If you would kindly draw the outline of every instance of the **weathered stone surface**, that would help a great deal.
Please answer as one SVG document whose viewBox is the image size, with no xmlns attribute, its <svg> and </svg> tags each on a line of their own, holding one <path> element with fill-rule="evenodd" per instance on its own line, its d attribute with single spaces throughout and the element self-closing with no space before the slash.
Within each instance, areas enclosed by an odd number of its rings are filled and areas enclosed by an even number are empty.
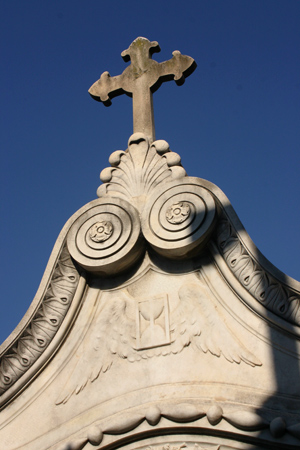
<svg viewBox="0 0 300 450">
<path fill-rule="evenodd" d="M 159 88 L 162 82 L 174 79 L 177 85 L 182 85 L 187 77 L 192 73 L 196 66 L 195 61 L 188 56 L 183 55 L 178 51 L 173 51 L 173 59 L 160 63 L 152 60 L 152 54 L 160 51 L 159 45 L 156 41 L 150 42 L 147 38 L 139 37 L 132 43 L 128 49 L 123 51 L 121 55 L 125 61 L 130 61 L 131 63 L 120 76 L 110 77 L 109 72 L 105 72 L 101 75 L 100 79 L 93 84 L 89 90 L 89 92 L 93 98 L 104 103 L 108 107 L 111 103 L 111 99 L 124 93 L 131 96 L 133 100 L 133 132 L 143 132 L 152 142 L 155 138 L 154 119 L 153 108 L 152 93 Z"/>
<path fill-rule="evenodd" d="M 110 449 L 116 448 L 148 450 L 295 449 L 300 446 L 300 386 L 299 382 L 300 338 L 300 284 L 281 273 L 263 258 L 247 234 L 225 195 L 214 185 L 204 179 L 187 177 L 179 155 L 171 151 L 166 141 L 155 141 L 141 130 L 130 137 L 127 150 L 112 153 L 109 159 L 111 167 L 103 170 L 97 199 L 84 206 L 67 222 L 56 243 L 36 298 L 18 328 L 0 348 L 0 438 L 2 448 L 31 450 Z M 140 40 L 134 42 L 127 53 L 132 57 Z"/>
</svg>

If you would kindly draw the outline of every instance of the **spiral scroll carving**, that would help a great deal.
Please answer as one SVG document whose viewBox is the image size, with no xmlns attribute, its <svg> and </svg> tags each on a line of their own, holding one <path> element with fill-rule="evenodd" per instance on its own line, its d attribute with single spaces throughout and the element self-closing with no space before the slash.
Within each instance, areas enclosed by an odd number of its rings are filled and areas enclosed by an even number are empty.
<svg viewBox="0 0 300 450">
<path fill-rule="evenodd" d="M 144 235 L 146 239 L 156 251 L 165 256 L 173 258 L 180 258 L 193 255 L 194 251 L 198 250 L 201 245 L 205 244 L 213 228 L 216 215 L 215 201 L 209 191 L 202 187 L 199 181 L 196 178 L 187 177 L 166 184 L 164 188 L 157 189 L 149 200 L 148 205 L 143 212 L 142 221 L 142 227 Z"/>
<path fill-rule="evenodd" d="M 139 245 L 140 239 L 140 222 L 138 213 L 134 207 L 124 200 L 115 198 L 104 198 L 90 203 L 87 210 L 75 221 L 70 230 L 67 242 L 70 253 L 75 260 L 83 267 L 89 271 L 107 275 L 124 270 L 137 260 L 143 250 L 143 246 Z"/>
</svg>

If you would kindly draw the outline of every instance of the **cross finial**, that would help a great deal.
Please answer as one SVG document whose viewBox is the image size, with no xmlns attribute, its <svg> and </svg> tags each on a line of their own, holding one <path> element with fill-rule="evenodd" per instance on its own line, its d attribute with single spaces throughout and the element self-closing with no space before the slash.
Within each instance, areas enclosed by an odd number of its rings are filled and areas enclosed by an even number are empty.
<svg viewBox="0 0 300 450">
<path fill-rule="evenodd" d="M 178 51 L 172 52 L 173 56 L 170 60 L 160 63 L 152 59 L 152 54 L 160 51 L 159 44 L 155 41 L 150 42 L 147 38 L 139 37 L 121 54 L 125 62 L 131 60 L 131 64 L 125 69 L 121 75 L 112 77 L 108 72 L 104 72 L 101 76 L 99 80 L 94 83 L 89 90 L 90 95 L 96 100 L 103 102 L 105 106 L 110 106 L 112 98 L 124 93 L 132 97 L 133 101 L 133 133 L 141 132 L 147 135 L 150 141 L 155 140 L 155 135 L 152 94 L 159 88 L 162 82 L 174 79 L 178 85 L 182 85 L 187 77 L 195 70 L 196 66 L 195 60 L 188 56 L 183 55 Z"/>
</svg>

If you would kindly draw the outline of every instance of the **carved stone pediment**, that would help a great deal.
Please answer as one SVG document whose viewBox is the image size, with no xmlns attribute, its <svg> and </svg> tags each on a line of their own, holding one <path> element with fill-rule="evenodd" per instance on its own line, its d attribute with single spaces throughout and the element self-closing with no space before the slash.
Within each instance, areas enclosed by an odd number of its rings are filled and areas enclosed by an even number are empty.
<svg viewBox="0 0 300 450">
<path fill-rule="evenodd" d="M 238 440 L 249 439 L 256 443 L 258 431 L 270 442 L 295 445 L 300 421 L 297 414 L 300 399 L 298 386 L 290 383 L 290 379 L 295 377 L 299 363 L 299 332 L 292 324 L 267 310 L 241 284 L 218 249 L 218 221 L 211 239 L 199 254 L 187 259 L 170 259 L 155 252 L 151 246 L 130 269 L 113 277 L 102 277 L 93 272 L 87 273 L 73 293 L 74 308 L 71 317 L 62 321 L 56 334 L 49 341 L 44 353 L 2 394 L 6 404 L 17 395 L 10 407 L 3 410 L 6 418 L 1 432 L 12 437 L 11 429 L 19 419 L 30 427 L 30 422 L 40 408 L 52 409 L 57 421 L 63 425 L 60 433 L 47 418 L 36 417 L 42 430 L 38 437 L 33 429 L 27 436 L 35 440 L 29 444 L 23 439 L 23 448 L 45 448 L 45 442 L 53 442 L 52 449 L 83 448 L 87 445 L 118 445 L 125 438 L 140 432 L 140 426 L 146 435 L 165 427 L 178 428 L 181 433 L 192 426 L 197 430 L 210 429 L 208 436 L 217 434 L 222 439 L 233 432 Z M 274 356 L 282 367 L 281 377 L 276 381 L 272 375 Z M 73 435 L 72 424 L 80 419 L 86 425 Z M 80 213 L 77 213 L 66 229 L 64 241 Z M 22 378 L 26 382 L 34 380 L 22 394 Z M 50 286 L 61 279 L 54 270 Z M 71 261 L 64 246 L 62 261 Z M 7 352 L 18 354 L 17 344 Z M 261 309 L 253 310 L 253 302 L 257 302 Z M 78 267 L 68 263 L 73 274 Z M 270 335 L 270 323 L 277 325 Z M 213 442 L 210 437 L 203 445 Z M 41 361 L 44 366 L 40 374 Z"/>
<path fill-rule="evenodd" d="M 178 154 L 171 151 L 166 141 L 154 139 L 154 126 L 144 116 L 136 120 L 126 151 L 114 151 L 109 159 L 110 167 L 103 170 L 97 199 L 84 206 L 69 219 L 57 240 L 37 294 L 24 319 L 0 349 L 0 437 L 7 450 L 69 450 L 114 449 L 118 448 L 148 450 L 298 449 L 300 444 L 300 387 L 299 383 L 300 337 L 300 284 L 278 271 L 262 256 L 249 237 L 227 198 L 219 188 L 206 180 L 187 176 Z M 91 94 L 105 103 L 123 91 L 135 94 L 147 90 L 148 107 L 152 109 L 151 96 L 160 83 L 171 76 L 179 85 L 194 67 L 192 59 L 174 51 L 172 59 L 160 65 L 150 58 L 158 43 L 139 38 L 122 55 L 133 63 L 118 77 L 110 77 L 107 72 L 91 87 Z M 144 71 L 136 71 L 138 56 L 144 65 Z M 153 83 L 153 66 L 159 75 Z"/>
<path fill-rule="evenodd" d="M 224 194 L 215 186 L 204 180 L 187 177 L 179 165 L 182 175 L 156 185 L 146 193 L 117 196 L 118 174 L 111 172 L 111 179 L 103 184 L 100 191 L 101 197 L 82 208 L 68 222 L 59 237 L 41 285 L 40 298 L 12 341 L 2 349 L 1 364 L 2 435 L 7 439 L 8 448 L 14 448 L 12 428 L 21 420 L 31 431 L 18 442 L 24 448 L 45 448 L 50 442 L 53 449 L 82 448 L 117 445 L 142 428 L 146 434 L 157 433 L 161 425 L 172 429 L 180 424 L 180 433 L 194 425 L 196 430 L 209 429 L 208 436 L 218 434 L 221 438 L 234 433 L 238 442 L 246 437 L 254 442 L 280 442 L 283 446 L 298 445 L 300 420 L 298 412 L 300 404 L 299 385 L 289 382 L 297 376 L 299 364 L 299 292 L 298 283 L 285 277 L 284 281 L 260 255 L 243 229 Z M 35 414 L 42 408 L 52 412 L 56 418 L 54 422 Z M 205 448 L 214 448 L 219 442 L 210 439 L 196 444 Z M 137 147 L 145 145 L 145 153 L 152 148 L 145 139 L 133 144 Z M 41 425 L 38 433 L 29 426 L 33 417 Z M 274 377 L 274 358 L 281 371 L 279 378 Z M 121 171 L 127 160 L 123 155 L 117 168 Z M 80 417 L 84 424 L 72 431 Z M 62 425 L 61 432 L 57 433 L 56 421 Z M 163 170 L 169 171 L 167 163 L 163 161 Z"/>
</svg>

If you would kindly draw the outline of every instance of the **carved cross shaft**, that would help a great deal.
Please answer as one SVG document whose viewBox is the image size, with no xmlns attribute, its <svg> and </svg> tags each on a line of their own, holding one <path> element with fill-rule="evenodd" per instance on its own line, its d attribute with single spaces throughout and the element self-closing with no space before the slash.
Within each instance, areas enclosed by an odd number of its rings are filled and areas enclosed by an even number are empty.
<svg viewBox="0 0 300 450">
<path fill-rule="evenodd" d="M 159 44 L 155 41 L 151 42 L 145 38 L 139 36 L 130 46 L 127 50 L 123 51 L 121 55 L 125 61 L 131 61 L 131 64 L 125 69 L 121 75 L 112 77 L 108 72 L 104 72 L 101 76 L 99 80 L 94 83 L 89 90 L 90 95 L 96 100 L 103 102 L 105 106 L 111 106 L 111 99 L 124 93 L 132 97 L 133 101 L 133 133 L 141 132 L 147 135 L 151 143 L 155 138 L 155 133 L 152 94 L 159 88 L 162 82 L 174 79 L 178 85 L 182 85 L 185 81 L 185 77 L 189 76 L 196 68 L 196 63 L 191 57 L 183 55 L 178 51 L 172 52 L 173 56 L 170 60 L 160 63 L 152 59 L 152 54 L 160 51 Z"/>
</svg>

